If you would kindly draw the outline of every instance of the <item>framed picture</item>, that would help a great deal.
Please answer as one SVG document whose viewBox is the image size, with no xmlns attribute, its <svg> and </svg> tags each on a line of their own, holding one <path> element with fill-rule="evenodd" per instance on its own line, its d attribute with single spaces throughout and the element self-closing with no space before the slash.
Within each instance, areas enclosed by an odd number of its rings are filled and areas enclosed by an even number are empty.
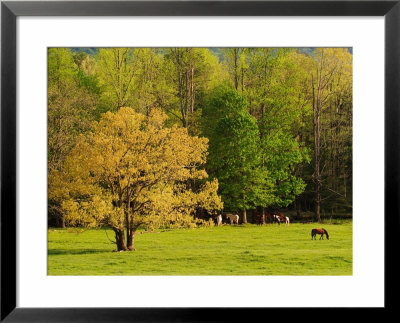
<svg viewBox="0 0 400 323">
<path fill-rule="evenodd" d="M 400 5 L 398 1 L 109 1 L 42 2 L 4 1 L 1 7 L 1 72 L 1 320 L 8 322 L 31 321 L 78 322 L 91 321 L 233 321 L 270 310 L 309 308 L 394 308 L 393 290 L 398 282 L 393 256 L 398 253 L 395 238 L 399 233 L 398 177 L 399 167 L 399 61 Z M 321 122 L 319 118 L 322 109 L 327 117 Z M 115 156 L 119 156 L 118 166 L 114 168 Z"/>
</svg>

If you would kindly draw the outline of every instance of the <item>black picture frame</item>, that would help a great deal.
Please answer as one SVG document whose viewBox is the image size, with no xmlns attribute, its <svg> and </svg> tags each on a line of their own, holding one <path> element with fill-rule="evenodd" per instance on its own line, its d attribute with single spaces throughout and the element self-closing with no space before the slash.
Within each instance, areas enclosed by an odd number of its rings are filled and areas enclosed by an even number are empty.
<svg viewBox="0 0 400 323">
<path fill-rule="evenodd" d="M 80 308 L 17 308 L 16 273 L 16 161 L 16 34 L 16 20 L 18 16 L 385 16 L 385 192 L 385 312 L 395 309 L 396 301 L 395 290 L 399 284 L 396 262 L 398 251 L 398 247 L 395 238 L 399 236 L 399 215 L 400 143 L 399 139 L 400 99 L 400 1 L 274 1 L 261 0 L 257 1 L 93 1 L 65 2 L 49 1 L 43 2 L 29 1 L 5 1 L 1 3 L 1 286 L 1 322 L 85 322 L 89 321 L 104 322 L 162 322 L 211 321 L 215 322 L 252 321 L 259 315 L 266 315 L 266 310 L 281 313 L 290 309 L 246 308 L 235 309 L 229 308 Z M 370 318 L 383 314 L 381 309 L 367 311 Z M 338 315 L 337 309 L 325 309 L 331 318 Z M 304 309 L 294 309 L 289 310 L 304 313 Z"/>
</svg>

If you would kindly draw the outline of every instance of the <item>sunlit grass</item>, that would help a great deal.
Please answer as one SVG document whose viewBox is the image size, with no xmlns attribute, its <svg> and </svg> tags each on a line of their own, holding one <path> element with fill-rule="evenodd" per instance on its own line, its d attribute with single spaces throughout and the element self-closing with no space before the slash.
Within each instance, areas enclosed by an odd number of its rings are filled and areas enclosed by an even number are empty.
<svg viewBox="0 0 400 323">
<path fill-rule="evenodd" d="M 352 275 L 352 222 L 337 224 L 293 224 L 289 226 L 267 225 L 263 226 L 249 225 L 230 226 L 226 225 L 220 227 L 178 230 L 138 235 L 135 240 L 136 252 L 111 252 L 116 247 L 108 239 L 103 229 L 86 231 L 78 234 L 67 230 L 57 229 L 50 229 L 48 233 L 48 275 L 55 275 Z M 322 226 L 329 232 L 330 239 L 311 241 L 310 230 Z M 113 237 L 112 231 L 108 229 L 108 236 Z"/>
</svg>

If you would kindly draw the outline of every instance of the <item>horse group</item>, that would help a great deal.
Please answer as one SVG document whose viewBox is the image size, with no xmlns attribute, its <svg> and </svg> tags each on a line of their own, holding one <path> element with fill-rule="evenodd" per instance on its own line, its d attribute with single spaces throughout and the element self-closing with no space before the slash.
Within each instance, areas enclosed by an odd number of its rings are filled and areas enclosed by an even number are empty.
<svg viewBox="0 0 400 323">
<path fill-rule="evenodd" d="M 266 213 L 263 217 L 261 214 L 257 213 L 255 217 L 255 219 L 254 223 L 260 225 L 264 224 L 268 222 L 272 224 L 273 223 L 278 223 L 279 226 L 282 222 L 286 225 L 290 225 L 290 221 L 289 217 L 285 216 L 281 213 Z M 239 215 L 237 214 L 228 213 L 224 215 L 231 225 L 234 224 L 238 225 L 239 223 Z M 223 218 L 222 214 L 220 214 L 216 216 L 216 220 L 217 226 L 221 226 L 223 222 Z"/>
<path fill-rule="evenodd" d="M 263 216 L 257 212 L 255 219 L 255 223 L 260 225 L 265 224 L 268 219 L 271 224 L 276 222 L 279 226 L 281 222 L 289 226 L 290 222 L 289 217 L 285 216 L 281 213 L 267 213 Z M 320 237 L 320 241 L 324 239 L 324 234 L 329 241 L 329 233 L 323 228 L 318 229 L 311 229 L 311 239 L 316 240 L 317 233 Z M 224 215 L 229 221 L 231 225 L 234 224 L 239 225 L 239 214 L 233 214 L 229 213 Z M 218 214 L 216 218 L 217 222 L 217 226 L 222 225 L 222 214 Z"/>
<path fill-rule="evenodd" d="M 235 214 L 233 214 L 227 213 L 229 214 L 225 214 L 226 217 L 229 221 L 231 225 L 234 224 L 239 224 L 239 215 Z M 219 214 L 217 217 L 217 226 L 223 225 L 222 224 L 222 214 Z"/>
</svg>

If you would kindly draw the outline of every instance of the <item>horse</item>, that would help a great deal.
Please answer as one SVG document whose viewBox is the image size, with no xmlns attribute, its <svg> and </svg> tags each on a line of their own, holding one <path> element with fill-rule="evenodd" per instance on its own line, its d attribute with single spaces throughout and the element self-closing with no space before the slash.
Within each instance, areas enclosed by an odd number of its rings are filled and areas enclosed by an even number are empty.
<svg viewBox="0 0 400 323">
<path fill-rule="evenodd" d="M 277 222 L 280 226 L 280 220 L 278 215 L 274 214 L 272 214 L 272 223 Z"/>
<path fill-rule="evenodd" d="M 220 214 L 218 215 L 217 216 L 217 226 L 223 225 L 222 224 L 222 215 Z"/>
<path fill-rule="evenodd" d="M 316 240 L 316 235 L 319 234 L 320 236 L 320 240 L 323 239 L 324 233 L 326 236 L 327 240 L 329 240 L 329 235 L 327 231 L 323 228 L 319 228 L 321 229 L 312 229 L 311 234 L 311 238 Z"/>
<path fill-rule="evenodd" d="M 272 213 L 273 220 L 274 222 L 278 222 L 278 224 L 279 226 L 281 222 L 283 222 L 287 225 L 291 224 L 290 223 L 289 217 L 285 216 L 281 213 L 274 213 L 273 215 Z"/>
<path fill-rule="evenodd" d="M 290 225 L 290 221 L 289 217 L 285 216 L 285 223 L 286 225 Z"/>
<path fill-rule="evenodd" d="M 264 216 L 259 213 L 257 213 L 255 217 L 255 219 L 254 223 L 260 225 L 261 225 L 265 224 L 265 216 Z"/>
<path fill-rule="evenodd" d="M 226 214 L 227 219 L 229 219 L 231 225 L 232 224 L 238 224 L 239 220 L 239 215 L 235 214 Z"/>
</svg>

